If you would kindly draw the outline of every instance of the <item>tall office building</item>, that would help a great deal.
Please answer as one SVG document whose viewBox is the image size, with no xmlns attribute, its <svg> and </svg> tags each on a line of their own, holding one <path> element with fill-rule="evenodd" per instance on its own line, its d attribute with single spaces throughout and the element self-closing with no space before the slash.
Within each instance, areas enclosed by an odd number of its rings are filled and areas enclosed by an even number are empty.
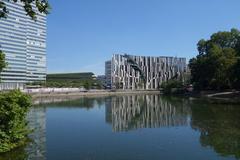
<svg viewBox="0 0 240 160">
<path fill-rule="evenodd" d="M 3 0 L 7 7 L 9 11 L 7 18 L 5 20 L 4 18 L 0 20 L 0 48 L 5 54 L 8 65 L 6 69 L 0 74 L 1 82 L 0 89 L 5 89 L 18 88 L 29 82 L 42 81 L 46 81 L 46 15 L 39 13 L 38 12 L 36 21 L 32 20 L 26 13 L 21 2 L 14 3 L 7 0 Z M 35 11 L 37 9 L 34 7 Z"/>
<path fill-rule="evenodd" d="M 186 58 L 168 57 L 158 56 L 160 57 L 140 56 L 129 55 L 113 54 L 111 61 L 107 61 L 105 64 L 106 79 L 108 79 L 110 84 L 112 88 L 121 89 L 129 89 L 133 90 L 138 89 L 150 89 L 154 90 L 159 89 L 162 83 L 172 79 L 180 78 L 183 80 L 184 75 L 187 69 Z"/>
<path fill-rule="evenodd" d="M 111 67 L 112 63 L 110 59 L 109 61 L 106 61 L 105 64 L 105 72 L 106 86 L 107 88 L 111 88 L 111 73 L 112 65 Z"/>
</svg>

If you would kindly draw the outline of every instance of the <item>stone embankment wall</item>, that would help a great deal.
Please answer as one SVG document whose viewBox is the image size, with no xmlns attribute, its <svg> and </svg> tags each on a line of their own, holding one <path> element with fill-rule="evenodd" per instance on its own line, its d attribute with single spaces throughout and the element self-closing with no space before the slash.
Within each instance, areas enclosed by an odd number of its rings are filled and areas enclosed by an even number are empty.
<svg viewBox="0 0 240 160">
<path fill-rule="evenodd" d="M 47 88 L 43 89 L 36 89 L 26 90 L 22 91 L 24 92 L 31 95 L 33 98 L 34 105 L 35 104 L 46 103 L 59 102 L 63 101 L 76 99 L 82 97 L 90 97 L 109 96 L 120 95 L 139 94 L 160 94 L 160 91 L 154 90 L 134 90 L 136 91 L 130 90 L 118 90 L 114 91 L 108 90 L 91 90 L 87 91 L 85 90 L 81 90 L 77 88 Z"/>
</svg>

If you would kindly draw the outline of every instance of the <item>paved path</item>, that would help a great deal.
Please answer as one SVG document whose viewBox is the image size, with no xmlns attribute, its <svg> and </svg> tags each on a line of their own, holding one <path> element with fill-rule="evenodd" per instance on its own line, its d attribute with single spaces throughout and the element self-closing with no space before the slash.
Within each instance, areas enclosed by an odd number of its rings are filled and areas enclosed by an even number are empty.
<svg viewBox="0 0 240 160">
<path fill-rule="evenodd" d="M 235 94 L 240 92 L 238 90 L 237 92 L 235 91 L 233 92 L 222 92 L 211 94 L 205 95 L 208 97 L 212 97 L 224 95 Z"/>
</svg>

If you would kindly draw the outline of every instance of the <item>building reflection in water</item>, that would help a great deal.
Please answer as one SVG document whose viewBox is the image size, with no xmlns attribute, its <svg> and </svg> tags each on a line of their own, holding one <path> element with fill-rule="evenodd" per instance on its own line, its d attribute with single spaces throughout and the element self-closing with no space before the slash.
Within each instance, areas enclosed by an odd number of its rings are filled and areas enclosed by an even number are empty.
<svg viewBox="0 0 240 160">
<path fill-rule="evenodd" d="M 31 140 L 31 142 L 26 146 L 25 151 L 26 151 L 28 155 L 28 159 L 41 160 L 45 160 L 46 158 L 46 108 L 44 107 L 33 107 L 30 111 L 28 115 L 29 125 L 30 129 L 34 130 L 33 131 L 29 136 L 29 137 Z"/>
<path fill-rule="evenodd" d="M 184 102 L 178 103 L 172 103 L 163 98 L 158 95 L 131 95 L 129 96 L 113 97 L 110 99 L 106 100 L 106 121 L 112 124 L 112 129 L 114 132 L 125 131 L 141 128 L 156 128 L 163 127 L 180 126 L 184 126 L 189 124 L 190 117 L 191 113 L 190 107 L 188 105 L 184 105 Z"/>
</svg>

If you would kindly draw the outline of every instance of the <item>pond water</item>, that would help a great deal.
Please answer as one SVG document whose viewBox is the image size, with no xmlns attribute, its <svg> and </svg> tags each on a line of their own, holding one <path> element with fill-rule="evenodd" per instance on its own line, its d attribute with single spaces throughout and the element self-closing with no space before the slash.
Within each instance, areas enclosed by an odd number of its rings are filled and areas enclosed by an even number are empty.
<svg viewBox="0 0 240 160">
<path fill-rule="evenodd" d="M 26 146 L 6 154 L 0 156 L 0 160 L 20 160 L 24 159 L 51 160 L 156 160 L 158 159 L 169 160 L 229 160 L 240 159 L 240 106 L 236 105 L 230 105 L 212 104 L 206 101 L 200 100 L 193 100 L 170 97 L 165 97 L 158 95 L 129 95 L 125 96 L 117 96 L 93 98 L 82 98 L 65 102 L 52 103 L 34 107 L 29 114 L 29 126 L 36 129 L 29 137 L 34 141 Z"/>
</svg>

